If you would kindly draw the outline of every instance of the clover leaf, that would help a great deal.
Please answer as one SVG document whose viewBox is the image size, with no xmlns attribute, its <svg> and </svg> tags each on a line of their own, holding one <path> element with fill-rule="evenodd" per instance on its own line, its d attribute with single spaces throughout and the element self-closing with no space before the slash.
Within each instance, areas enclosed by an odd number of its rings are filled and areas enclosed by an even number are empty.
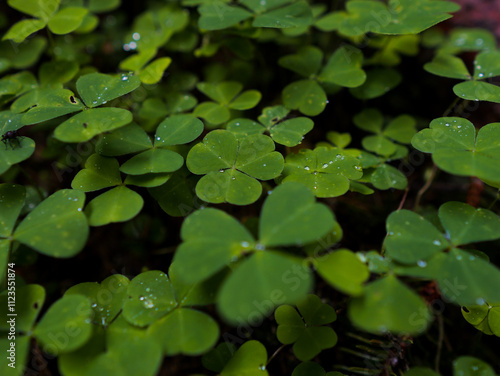
<svg viewBox="0 0 500 376">
<path fill-rule="evenodd" d="M 216 1 L 201 5 L 198 9 L 200 16 L 198 23 L 200 29 L 211 30 L 219 30 L 231 27 L 243 21 L 253 17 L 252 27 L 277 28 L 291 28 L 307 26 L 313 24 L 313 18 L 310 6 L 304 1 L 271 1 L 261 2 L 253 0 L 239 0 L 234 6 L 225 3 L 225 1 Z M 225 14 L 222 19 L 219 14 Z M 238 6 L 236 5 L 241 5 L 245 7 Z"/>
<path fill-rule="evenodd" d="M 248 119 L 240 118 L 232 120 L 226 125 L 226 129 L 236 135 L 239 139 L 256 134 L 269 133 L 270 137 L 277 143 L 287 146 L 292 147 L 301 143 L 305 134 L 312 130 L 314 124 L 312 120 L 306 117 L 300 117 L 286 118 L 291 111 L 283 106 L 264 107 L 262 115 L 258 117 L 259 123 Z"/>
<path fill-rule="evenodd" d="M 491 366 L 483 361 L 477 358 L 469 356 L 463 356 L 456 359 L 453 363 L 453 376 L 471 376 L 475 375 L 488 376 L 495 376 L 495 372 Z"/>
<path fill-rule="evenodd" d="M 251 340 L 244 343 L 235 353 L 225 366 L 219 376 L 236 376 L 244 374 L 250 376 L 266 376 L 270 374 L 266 371 L 267 357 L 267 352 L 265 347 L 259 342 L 255 340 Z"/>
<path fill-rule="evenodd" d="M 486 50 L 479 53 L 474 60 L 474 73 L 471 75 L 462 59 L 445 52 L 438 53 L 432 61 L 424 66 L 424 69 L 433 74 L 456 79 L 466 80 L 466 81 L 455 85 L 452 90 L 459 98 L 464 99 L 478 101 L 488 101 L 496 103 L 500 103 L 500 88 L 492 83 L 485 82 L 485 80 L 500 75 L 500 65 L 498 62 L 500 55 L 500 51 L 490 50 Z"/>
<path fill-rule="evenodd" d="M 283 56 L 279 61 L 280 65 L 297 73 L 307 78 L 307 79 L 294 82 L 290 84 L 283 89 L 283 102 L 285 106 L 291 109 L 297 109 L 307 116 L 315 116 L 322 112 L 326 106 L 327 100 L 325 91 L 320 85 L 333 84 L 348 87 L 356 87 L 362 85 L 366 79 L 366 74 L 362 69 L 363 55 L 360 50 L 353 47 L 339 47 L 331 56 L 323 68 L 321 69 L 323 57 L 323 53 L 319 48 L 312 46 L 308 46 L 300 49 L 296 54 Z"/>
<path fill-rule="evenodd" d="M 243 86 L 240 82 L 227 81 L 229 82 L 214 83 L 202 82 L 197 84 L 197 89 L 214 101 L 200 103 L 194 110 L 193 114 L 204 119 L 209 123 L 213 125 L 218 125 L 230 120 L 230 109 L 239 110 L 246 110 L 255 107 L 261 98 L 261 93 L 255 90 L 250 90 L 242 92 Z"/>
<path fill-rule="evenodd" d="M 448 13 L 458 11 L 459 5 L 449 1 L 415 0 L 402 0 L 397 3 L 390 3 L 387 5 L 383 3 L 359 0 L 352 0 L 346 3 L 347 16 L 341 21 L 339 29 L 340 33 L 349 36 L 358 36 L 368 32 L 384 34 L 417 34 L 429 28 L 434 25 L 451 17 Z"/>
<path fill-rule="evenodd" d="M 275 317 L 278 324 L 277 336 L 279 341 L 284 344 L 294 344 L 293 349 L 295 355 L 299 360 L 304 361 L 312 359 L 323 350 L 333 347 L 337 341 L 337 336 L 332 328 L 323 326 L 336 320 L 336 314 L 334 309 L 329 305 L 321 302 L 320 298 L 315 295 L 308 295 L 305 300 L 297 304 L 297 308 L 299 312 L 293 307 L 289 305 L 283 305 L 278 307 L 275 313 Z"/>
<path fill-rule="evenodd" d="M 288 303 L 295 303 L 307 293 L 312 283 L 311 273 L 301 262 L 299 258 L 273 250 L 275 247 L 310 243 L 322 237 L 334 227 L 335 222 L 332 214 L 325 206 L 315 203 L 314 197 L 305 186 L 294 183 L 287 183 L 277 187 L 264 203 L 259 228 L 259 242 L 255 240 L 248 230 L 227 214 L 217 209 L 205 209 L 197 211 L 187 218 L 181 230 L 182 242 L 175 254 L 174 261 L 178 279 L 189 284 L 197 283 L 212 276 L 227 266 L 237 262 L 232 273 L 227 277 L 220 288 L 217 303 L 219 309 L 226 319 L 232 322 L 246 322 L 253 317 L 259 317 L 269 314 L 279 301 L 284 300 Z M 260 303 L 256 312 L 254 302 Z M 283 292 L 276 296 L 275 291 Z M 241 286 L 249 286 L 242 290 Z"/>
<path fill-rule="evenodd" d="M 500 133 L 500 123 L 493 123 L 483 126 L 477 133 L 473 124 L 466 119 L 455 117 L 441 117 L 433 120 L 428 128 L 421 131 L 412 138 L 412 145 L 417 149 L 426 153 L 432 153 L 433 160 L 437 166 L 447 172 L 461 176 L 476 176 L 489 184 L 500 184 L 500 145 L 498 141 Z"/>
<path fill-rule="evenodd" d="M 215 203 L 227 202 L 238 205 L 246 205 L 254 202 L 261 196 L 262 186 L 257 180 L 269 180 L 279 176 L 283 168 L 284 163 L 282 155 L 274 150 L 274 143 L 269 137 L 262 135 L 252 135 L 239 141 L 233 133 L 223 130 L 216 130 L 207 134 L 202 142 L 194 146 L 189 152 L 186 163 L 189 170 L 194 174 L 203 175 L 196 187 L 196 194 L 204 201 Z"/>
<path fill-rule="evenodd" d="M 363 295 L 353 298 L 350 303 L 348 309 L 348 314 L 349 318 L 353 324 L 366 331 L 380 334 L 389 332 L 394 333 L 414 335 L 422 333 L 427 327 L 431 318 L 431 314 L 429 309 L 423 300 L 414 292 L 397 279 L 394 275 L 387 275 L 365 286 Z"/>
<path fill-rule="evenodd" d="M 402 81 L 402 75 L 397 71 L 390 68 L 374 68 L 366 73 L 366 79 L 362 85 L 360 86 L 349 89 L 350 93 L 356 98 L 363 100 L 376 98 L 382 96 L 390 90 L 399 85 Z"/>
<path fill-rule="evenodd" d="M 285 166 L 283 173 L 283 182 L 294 181 L 299 182 L 305 185 L 318 197 L 334 197 L 339 196 L 348 191 L 351 179 L 355 180 L 361 178 L 363 174 L 360 163 L 356 158 L 348 155 L 340 149 L 336 148 L 317 147 L 313 150 L 306 149 L 302 149 L 296 154 L 290 154 L 286 157 Z"/>
<path fill-rule="evenodd" d="M 477 329 L 489 335 L 495 335 L 500 338 L 500 303 L 495 303 L 489 304 L 485 301 L 482 305 L 473 305 L 465 307 L 462 307 L 462 313 L 465 319 L 472 325 Z"/>
</svg>

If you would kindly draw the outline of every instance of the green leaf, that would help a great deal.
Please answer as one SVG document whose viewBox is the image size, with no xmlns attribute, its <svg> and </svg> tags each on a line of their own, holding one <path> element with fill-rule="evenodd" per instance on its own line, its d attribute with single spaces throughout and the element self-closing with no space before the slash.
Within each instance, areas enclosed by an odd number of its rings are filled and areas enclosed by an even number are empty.
<svg viewBox="0 0 500 376">
<path fill-rule="evenodd" d="M 314 46 L 307 46 L 300 48 L 296 54 L 288 55 L 281 57 L 278 61 L 279 65 L 296 73 L 300 75 L 308 78 L 312 75 L 316 74 L 319 70 L 321 66 L 323 58 L 323 52 L 318 48 Z"/>
<path fill-rule="evenodd" d="M 175 171 L 182 167 L 184 160 L 179 154 L 170 150 L 159 148 L 155 148 L 153 149 L 147 150 L 131 158 L 120 167 L 120 171 L 130 175 L 141 175 L 149 173 L 166 173 Z"/>
<path fill-rule="evenodd" d="M 2 38 L 2 40 L 12 40 L 17 43 L 21 43 L 30 35 L 42 29 L 46 26 L 46 22 L 42 20 L 36 19 L 28 19 L 26 20 L 22 20 L 14 24 L 7 32 Z"/>
<path fill-rule="evenodd" d="M 294 370 L 292 374 L 292 376 L 325 376 L 326 374 L 325 370 L 317 363 L 309 361 L 305 362 L 303 362 L 298 365 Z"/>
<path fill-rule="evenodd" d="M 40 89 L 31 91 L 24 95 L 14 102 L 11 108 L 13 112 L 22 112 L 29 109 L 23 116 L 22 120 L 23 124 L 28 125 L 38 123 L 82 110 L 83 106 L 70 90 L 62 89 L 55 89 L 49 88 L 47 89 Z"/>
<path fill-rule="evenodd" d="M 25 203 L 26 192 L 24 187 L 20 185 L 4 183 L 0 185 L 0 237 L 8 238 L 12 234 L 17 220 Z"/>
<path fill-rule="evenodd" d="M 84 19 L 88 12 L 87 8 L 77 7 L 67 7 L 60 10 L 50 19 L 48 23 L 48 27 L 52 33 L 61 35 L 70 33 L 78 29 L 82 23 Z"/>
<path fill-rule="evenodd" d="M 474 254 L 455 248 L 450 251 L 442 265 L 437 279 L 441 292 L 448 300 L 461 305 L 480 305 L 486 302 L 500 302 L 500 292 L 497 287 L 500 282 L 500 270 L 492 264 Z M 489 278 L 483 278 L 486 274 Z"/>
<path fill-rule="evenodd" d="M 67 189 L 58 191 L 46 199 L 27 215 L 17 228 L 14 234 L 14 239 L 36 250 L 41 253 L 54 257 L 59 257 L 64 258 L 73 256 L 79 252 L 85 245 L 88 235 L 88 226 L 86 218 L 82 212 L 85 196 L 83 192 L 76 190 L 69 190 Z"/>
<path fill-rule="evenodd" d="M 89 0 L 88 5 L 89 11 L 96 13 L 107 12 L 117 8 L 120 4 L 120 0 Z"/>
<path fill-rule="evenodd" d="M 46 86 L 54 86 L 58 84 L 65 83 L 69 81 L 78 73 L 79 67 L 77 63 L 73 61 L 57 60 L 56 61 L 48 62 L 42 64 L 39 71 L 39 76 L 40 84 Z"/>
<path fill-rule="evenodd" d="M 440 376 L 439 374 L 432 370 L 428 368 L 420 367 L 412 367 L 409 371 L 404 374 L 404 376 Z"/>
<path fill-rule="evenodd" d="M 427 327 L 431 318 L 431 314 L 428 307 L 420 297 L 401 282 L 394 275 L 388 275 L 377 280 L 365 286 L 364 294 L 362 296 L 353 298 L 349 304 L 348 315 L 353 324 L 366 331 L 376 334 L 382 334 L 387 332 L 412 335 L 416 335 L 422 333 Z"/>
<path fill-rule="evenodd" d="M 243 375 L 248 376 L 267 376 L 269 375 L 266 369 L 267 359 L 267 352 L 265 347 L 260 342 L 253 340 L 244 343 L 236 352 L 223 369 L 220 376 L 239 376 Z"/>
<path fill-rule="evenodd" d="M 295 183 L 284 183 L 276 188 L 266 200 L 262 209 L 261 218 L 259 225 L 259 235 L 260 243 L 268 247 L 291 245 L 303 245 L 314 241 L 320 238 L 327 233 L 333 228 L 335 221 L 333 215 L 327 207 L 321 204 L 315 202 L 314 195 L 305 187 L 301 184 Z"/>
<path fill-rule="evenodd" d="M 163 146 L 185 144 L 190 142 L 197 138 L 203 131 L 204 127 L 203 123 L 198 119 L 191 115 L 175 115 L 168 117 L 159 124 L 156 132 L 155 143 L 155 147 L 159 147 Z"/>
<path fill-rule="evenodd" d="M 203 30 L 219 30 L 231 27 L 236 24 L 251 17 L 253 14 L 239 7 L 225 4 L 221 1 L 215 1 L 212 3 L 204 4 L 197 8 L 200 15 L 198 23 L 199 28 Z"/>
<path fill-rule="evenodd" d="M 50 19 L 57 10 L 59 6 L 60 0 L 44 0 L 42 3 L 38 0 L 8 0 L 7 2 L 9 6 L 19 11 L 32 16 L 36 18 L 39 18 L 46 22 Z"/>
<path fill-rule="evenodd" d="M 469 205 L 458 202 L 448 202 L 439 207 L 439 217 L 444 228 L 449 237 L 451 243 L 455 246 L 481 241 L 485 241 L 494 240 L 500 238 L 500 218 L 494 213 L 485 209 L 476 209 Z"/>
<path fill-rule="evenodd" d="M 100 155 L 107 156 L 119 156 L 143 151 L 151 148 L 152 144 L 150 139 L 146 132 L 140 126 L 135 123 L 132 123 L 128 125 L 105 134 L 103 136 L 96 145 L 96 150 Z"/>
<path fill-rule="evenodd" d="M 234 345 L 230 342 L 223 342 L 213 349 L 203 355 L 202 359 L 202 363 L 205 368 L 211 371 L 216 372 L 221 372 L 224 367 L 228 362 L 231 358 L 236 349 Z"/>
<path fill-rule="evenodd" d="M 140 72 L 139 77 L 142 83 L 149 84 L 155 84 L 161 81 L 165 71 L 171 63 L 172 59 L 168 57 L 163 57 L 155 60 L 148 65 Z"/>
<path fill-rule="evenodd" d="M 240 255 L 249 250 L 254 243 L 254 239 L 247 229 L 232 217 L 220 210 L 209 208 L 195 212 L 186 218 L 181 230 L 181 236 L 183 241 L 177 249 L 174 260 L 178 277 L 184 282 L 190 284 L 195 284 L 213 275 L 232 262 L 236 261 Z"/>
<path fill-rule="evenodd" d="M 125 276 L 118 274 L 113 274 L 101 282 L 103 283 L 89 282 L 81 283 L 70 288 L 65 292 L 65 296 L 72 295 L 81 295 L 85 296 L 91 301 L 93 310 L 93 322 L 106 327 L 113 322 L 122 309 L 124 302 L 127 297 L 127 287 L 130 281 Z"/>
<path fill-rule="evenodd" d="M 90 140 L 96 135 L 122 127 L 132 122 L 133 118 L 132 113 L 127 110 L 120 108 L 98 108 L 96 109 L 88 109 L 70 118 L 58 126 L 54 132 L 55 137 L 59 140 L 65 142 L 84 142 Z"/>
<path fill-rule="evenodd" d="M 396 151 L 396 145 L 385 137 L 381 135 L 376 135 L 374 136 L 367 136 L 362 139 L 362 145 L 365 150 L 387 157 L 395 153 Z"/>
<path fill-rule="evenodd" d="M 127 290 L 128 298 L 124 303 L 122 315 L 130 324 L 142 327 L 147 326 L 165 315 L 174 309 L 178 304 L 175 300 L 174 289 L 166 274 L 160 271 L 152 270 L 141 274 L 134 278 L 128 286 Z"/>
<path fill-rule="evenodd" d="M 440 76 L 444 77 L 467 80 L 471 79 L 471 76 L 463 60 L 455 56 L 447 54 L 442 53 L 438 53 L 431 62 L 424 65 L 424 69 L 430 73 Z"/>
<path fill-rule="evenodd" d="M 90 338 L 92 334 L 92 327 L 91 320 L 92 312 L 90 300 L 87 297 L 79 295 L 67 295 L 52 304 L 34 330 L 34 335 L 41 344 L 44 351 L 53 355 L 57 355 L 73 351 L 84 345 Z M 68 334 L 68 328 L 71 328 L 71 335 Z"/>
<path fill-rule="evenodd" d="M 326 106 L 327 100 L 326 94 L 319 84 L 316 81 L 307 79 L 294 82 L 285 87 L 282 92 L 283 103 L 291 109 L 297 109 L 304 114 L 310 116 L 315 116 L 321 113 Z"/>
<path fill-rule="evenodd" d="M 117 159 L 104 157 L 97 154 L 92 154 L 87 160 L 85 164 L 85 169 L 80 170 L 71 183 L 72 188 L 81 190 L 85 192 L 90 192 L 122 184 L 122 182 L 119 170 L 119 165 Z"/>
<path fill-rule="evenodd" d="M 453 362 L 453 366 L 454 376 L 495 376 L 495 373 L 492 367 L 480 359 L 468 356 L 462 356 L 457 359 Z"/>
<path fill-rule="evenodd" d="M 15 332 L 18 334 L 22 333 L 30 335 L 36 319 L 40 312 L 44 303 L 46 295 L 45 290 L 42 286 L 33 284 L 16 287 L 15 304 L 15 313 L 18 315 L 15 318 Z M 8 293 L 13 289 L 5 289 L 0 295 L 0 312 L 6 319 L 0 325 L 0 330 L 12 333 L 9 321 L 13 316 L 7 316 L 12 313 L 9 309 L 12 305 L 12 293 Z"/>
<path fill-rule="evenodd" d="M 193 113 L 195 116 L 200 117 L 204 119 L 209 123 L 214 125 L 218 125 L 224 123 L 230 119 L 230 112 L 227 107 L 217 103 L 213 102 L 203 102 L 196 107 Z"/>
<path fill-rule="evenodd" d="M 168 173 L 149 173 L 151 174 L 137 175 L 128 175 L 125 180 L 124 185 L 133 185 L 141 187 L 151 188 L 161 186 L 169 180 L 172 175 Z"/>
<path fill-rule="evenodd" d="M 132 74 L 123 74 L 114 76 L 100 73 L 91 73 L 82 76 L 77 80 L 76 85 L 78 91 L 87 107 L 92 108 L 102 105 L 114 99 L 129 93 L 140 86 L 140 79 Z"/>
<path fill-rule="evenodd" d="M 370 180 L 374 187 L 381 190 L 386 190 L 391 188 L 398 189 L 402 190 L 406 188 L 408 182 L 406 177 L 401 171 L 390 165 L 386 164 L 382 164 L 376 168 L 372 175 Z"/>
<path fill-rule="evenodd" d="M 303 1 L 298 1 L 288 5 L 272 10 L 263 14 L 258 14 L 255 18 L 252 24 L 253 27 L 278 28 L 291 28 L 308 26 L 313 23 L 313 18 L 311 9 L 307 2 Z"/>
<path fill-rule="evenodd" d="M 214 346 L 219 336 L 219 328 L 217 322 L 206 314 L 198 311 L 186 308 L 178 308 L 168 315 L 152 324 L 148 330 L 162 345 L 164 353 L 168 356 L 182 354 L 192 356 L 199 355 L 204 353 Z"/>
<path fill-rule="evenodd" d="M 304 135 L 313 129 L 314 123 L 311 119 L 304 117 L 298 117 L 280 122 L 273 126 L 270 131 L 270 134 L 274 141 L 280 144 L 290 147 L 296 146 L 302 142 Z"/>
<path fill-rule="evenodd" d="M 387 68 L 376 68 L 367 72 L 367 78 L 363 85 L 355 88 L 351 88 L 350 91 L 353 96 L 359 99 L 372 99 L 381 96 L 401 83 L 402 77 L 398 71 Z"/>
<path fill-rule="evenodd" d="M 89 225 L 94 226 L 102 226 L 110 223 L 125 222 L 135 217 L 141 210 L 144 204 L 144 201 L 141 195 L 124 186 L 118 186 L 102 194 L 90 201 L 85 209 L 85 213 L 87 216 L 89 221 Z"/>
<path fill-rule="evenodd" d="M 359 49 L 352 47 L 339 47 L 332 55 L 318 77 L 319 82 L 324 81 L 346 87 L 357 87 L 363 84 L 367 77 L 362 68 L 363 62 L 363 54 Z"/>
<path fill-rule="evenodd" d="M 15 363 L 13 363 L 14 367 L 6 366 L 4 368 L 3 376 L 23 376 L 23 370 L 29 359 L 29 353 L 31 342 L 30 336 L 16 336 L 15 349 Z M 11 364 L 12 359 L 7 358 L 10 354 L 10 350 L 12 349 L 11 342 L 6 335 L 0 338 L 0 350 L 3 354 L 7 354 L 6 356 L 7 360 L 3 364 Z"/>
<path fill-rule="evenodd" d="M 246 323 L 269 315 L 277 305 L 285 303 L 294 304 L 301 300 L 311 289 L 313 282 L 312 275 L 308 269 L 304 267 L 301 260 L 273 251 L 256 252 L 242 262 L 225 281 L 219 292 L 218 303 L 218 308 L 224 318 L 231 323 Z M 300 277 L 293 273 L 294 269 Z"/>
<path fill-rule="evenodd" d="M 346 249 L 340 249 L 328 254 L 319 256 L 315 260 L 315 266 L 319 275 L 331 285 L 342 292 L 347 294 L 356 296 L 361 294 L 363 290 L 363 284 L 368 278 L 370 274 L 367 266 L 360 261 L 356 254 Z"/>
<path fill-rule="evenodd" d="M 384 117 L 382 113 L 378 109 L 372 108 L 367 108 L 362 111 L 354 116 L 353 119 L 354 124 L 359 128 L 368 132 L 379 134 L 382 132 L 384 121 Z"/>
<path fill-rule="evenodd" d="M 256 106 L 261 99 L 262 96 L 260 92 L 256 90 L 249 90 L 242 93 L 235 98 L 228 106 L 230 108 L 236 110 L 245 110 L 250 109 Z"/>
<path fill-rule="evenodd" d="M 405 264 L 413 264 L 419 261 L 428 259 L 437 253 L 449 247 L 449 243 L 439 231 L 429 222 L 417 214 L 408 210 L 401 210 L 393 212 L 388 218 L 386 227 L 388 233 L 384 243 L 387 255 L 391 258 Z"/>
<path fill-rule="evenodd" d="M 500 142 L 500 123 L 493 123 L 483 126 L 478 132 L 476 138 L 476 131 L 474 126 L 468 119 L 453 117 L 445 117 L 432 120 L 429 129 L 422 130 L 413 137 L 412 144 L 415 148 L 423 152 L 432 153 L 433 160 L 437 166 L 447 172 L 461 176 L 476 176 L 483 179 L 498 183 L 500 182 Z"/>
<path fill-rule="evenodd" d="M 454 28 L 450 32 L 447 42 L 446 40 L 441 48 L 441 49 L 447 53 L 455 54 L 464 51 L 494 50 L 496 47 L 496 40 L 494 35 L 488 30 L 480 28 Z"/>
<path fill-rule="evenodd" d="M 142 49 L 136 54 L 128 57 L 120 62 L 119 68 L 126 71 L 132 71 L 136 72 L 141 70 L 157 53 L 157 49 L 153 48 L 148 49 Z"/>
<path fill-rule="evenodd" d="M 279 341 L 284 344 L 289 344 L 294 343 L 293 350 L 295 355 L 299 360 L 304 361 L 310 360 L 316 356 L 323 350 L 333 347 L 337 341 L 337 335 L 331 328 L 322 326 L 333 322 L 337 317 L 334 309 L 330 305 L 322 303 L 319 297 L 315 295 L 308 295 L 304 300 L 296 305 L 301 315 L 291 306 L 287 305 L 283 305 L 276 309 L 275 316 L 278 325 L 277 336 Z"/>
<path fill-rule="evenodd" d="M 362 177 L 362 172 L 359 160 L 356 158 L 348 155 L 342 150 L 335 148 L 328 149 L 324 147 L 318 147 L 313 150 L 305 149 L 300 150 L 298 154 L 291 154 L 287 155 L 285 167 L 282 175 L 284 178 L 283 182 L 298 182 L 307 186 L 311 192 L 318 197 L 334 197 L 342 195 L 348 191 L 350 179 L 358 179 Z"/>
<path fill-rule="evenodd" d="M 467 82 L 460 83 L 454 86 L 453 90 L 456 95 L 462 99 L 477 101 L 487 101 L 495 103 L 500 103 L 500 87 L 486 82 L 478 81 L 465 81 Z"/>
<path fill-rule="evenodd" d="M 0 148 L 0 174 L 2 174 L 6 171 L 12 166 L 21 162 L 29 158 L 34 153 L 35 149 L 35 143 L 32 139 L 25 137 L 9 142 L 11 143 L 7 142 L 4 149 L 1 145 Z"/>
</svg>

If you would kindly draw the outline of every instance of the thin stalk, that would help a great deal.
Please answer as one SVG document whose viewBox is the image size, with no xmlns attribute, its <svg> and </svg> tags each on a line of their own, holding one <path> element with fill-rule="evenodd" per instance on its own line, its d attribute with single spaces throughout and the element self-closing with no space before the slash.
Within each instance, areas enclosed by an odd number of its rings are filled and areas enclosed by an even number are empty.
<svg viewBox="0 0 500 376">
<path fill-rule="evenodd" d="M 266 368 L 269 364 L 278 354 L 286 345 L 284 344 L 278 348 L 272 355 L 269 359 L 266 365 Z"/>
<path fill-rule="evenodd" d="M 437 171 L 437 167 L 434 163 L 431 173 L 431 174 L 426 182 L 422 188 L 418 191 L 413 209 L 414 211 L 419 207 L 420 203 L 422 197 L 429 188 L 431 185 L 435 177 Z"/>
</svg>

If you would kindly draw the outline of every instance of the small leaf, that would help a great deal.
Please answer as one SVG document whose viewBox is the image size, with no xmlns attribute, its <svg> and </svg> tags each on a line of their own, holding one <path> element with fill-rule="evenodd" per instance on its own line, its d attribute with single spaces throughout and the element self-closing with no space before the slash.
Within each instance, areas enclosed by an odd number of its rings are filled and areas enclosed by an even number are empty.
<svg viewBox="0 0 500 376">
<path fill-rule="evenodd" d="M 18 315 L 15 318 L 15 330 L 18 334 L 22 333 L 30 335 L 37 317 L 42 309 L 46 295 L 45 290 L 42 286 L 34 284 L 27 285 L 16 287 L 15 313 Z M 7 293 L 14 290 L 5 289 L 0 295 L 0 312 L 8 319 L 0 324 L 0 330 L 14 334 L 11 330 L 11 326 L 9 321 L 13 316 L 8 316 L 14 312 L 9 310 L 13 305 L 8 303 L 12 301 L 12 294 Z"/>
<path fill-rule="evenodd" d="M 401 83 L 402 77 L 398 71 L 387 68 L 376 68 L 367 72 L 367 77 L 363 85 L 350 89 L 351 94 L 358 99 L 372 99 L 381 96 Z"/>
<path fill-rule="evenodd" d="M 216 2 L 201 5 L 198 9 L 200 16 L 198 23 L 199 28 L 203 30 L 219 30 L 231 27 L 246 19 L 250 18 L 253 14 L 242 8 L 225 4 L 221 0 Z"/>
<path fill-rule="evenodd" d="M 304 1 L 299 1 L 271 10 L 262 14 L 257 14 L 252 24 L 253 27 L 278 28 L 291 28 L 308 26 L 313 23 L 313 18 L 311 9 L 308 3 Z"/>
<path fill-rule="evenodd" d="M 141 210 L 144 204 L 142 196 L 135 192 L 124 186 L 118 186 L 102 194 L 90 201 L 85 209 L 85 213 L 87 216 L 89 221 L 89 225 L 94 226 L 102 226 L 110 223 L 125 222 L 135 217 Z"/>
<path fill-rule="evenodd" d="M 146 132 L 139 126 L 135 122 L 106 134 L 105 133 L 96 145 L 96 150 L 100 155 L 107 156 L 119 156 L 143 151 L 151 148 L 152 144 L 150 139 Z"/>
<path fill-rule="evenodd" d="M 88 11 L 86 8 L 80 7 L 67 7 L 60 10 L 50 19 L 48 23 L 48 27 L 52 33 L 60 35 L 70 33 L 76 30 L 82 23 Z"/>
<path fill-rule="evenodd" d="M 142 83 L 149 84 L 155 84 L 159 82 L 162 78 L 166 69 L 167 69 L 171 62 L 171 58 L 167 57 L 164 57 L 157 59 L 152 62 L 148 65 L 140 72 L 139 77 Z"/>
<path fill-rule="evenodd" d="M 191 142 L 202 133 L 204 126 L 200 120 L 190 115 L 175 115 L 166 118 L 159 125 L 156 132 L 155 143 L 155 147 L 184 144 Z"/>
<path fill-rule="evenodd" d="M 471 79 L 471 76 L 463 60 L 455 56 L 447 54 L 442 53 L 438 53 L 431 62 L 424 65 L 424 69 L 430 73 L 440 76 L 444 77 L 467 80 Z"/>
<path fill-rule="evenodd" d="M 377 280 L 365 286 L 364 295 L 352 299 L 349 307 L 348 314 L 350 319 L 354 324 L 362 329 L 371 333 L 380 334 L 389 332 L 412 335 L 420 334 L 426 329 L 431 319 L 431 315 L 429 309 L 420 297 L 392 275 L 388 275 Z"/>
<path fill-rule="evenodd" d="M 320 69 L 323 58 L 323 52 L 318 48 L 314 46 L 307 46 L 300 48 L 296 54 L 283 56 L 278 61 L 279 65 L 296 73 L 300 75 L 308 78 L 312 75 L 316 74 Z"/>
<path fill-rule="evenodd" d="M 9 6 L 21 12 L 43 20 L 47 22 L 57 10 L 59 6 L 60 0 L 44 0 L 44 3 L 37 0 L 8 0 L 7 2 Z"/>
<path fill-rule="evenodd" d="M 76 85 L 78 91 L 87 107 L 91 108 L 99 106 L 128 93 L 140 86 L 140 79 L 132 74 L 123 74 L 115 76 L 99 73 L 92 73 L 82 76 L 77 80 Z"/>
<path fill-rule="evenodd" d="M 387 164 L 382 164 L 376 168 L 374 172 L 371 176 L 371 180 L 370 180 L 374 187 L 381 190 L 386 190 L 392 188 L 401 190 L 405 189 L 408 183 L 406 176 L 399 170 L 392 166 Z"/>
<path fill-rule="evenodd" d="M 486 101 L 496 103 L 500 103 L 500 87 L 486 82 L 478 81 L 468 81 L 457 84 L 453 87 L 453 91 L 459 98 L 464 99 L 476 101 Z"/>
<path fill-rule="evenodd" d="M 4 183 L 5 184 L 0 184 L 0 237 L 6 238 L 11 236 L 18 218 L 25 203 L 26 192 L 24 187 L 20 185 Z"/>
<path fill-rule="evenodd" d="M 261 99 L 262 96 L 260 92 L 256 90 L 249 90 L 244 92 L 239 95 L 229 104 L 229 108 L 236 110 L 245 110 L 250 109 L 256 106 Z"/>
<path fill-rule="evenodd" d="M 326 107 L 327 99 L 325 92 L 317 82 L 313 80 L 300 80 L 302 81 L 297 81 L 290 84 L 285 87 L 282 92 L 283 103 L 291 109 L 297 109 L 304 114 L 310 116 L 315 116 L 323 112 L 324 108 Z"/>
<path fill-rule="evenodd" d="M 88 236 L 88 226 L 86 217 L 82 212 L 85 196 L 83 192 L 76 190 L 69 190 L 67 189 L 58 191 L 46 199 L 27 215 L 17 228 L 14 234 L 14 239 L 35 249 L 39 252 L 54 257 L 60 257 L 64 258 L 73 256 L 79 252 L 84 246 Z"/>
<path fill-rule="evenodd" d="M 479 359 L 473 357 L 467 356 L 462 356 L 454 361 L 453 366 L 454 376 L 495 376 L 495 373 L 492 367 L 483 361 Z"/>
<path fill-rule="evenodd" d="M 149 173 L 167 173 L 175 171 L 182 167 L 184 160 L 178 153 L 165 149 L 158 148 L 147 150 L 131 158 L 120 167 L 120 171 L 130 175 L 141 175 Z"/>
<path fill-rule="evenodd" d="M 14 24 L 7 32 L 2 38 L 2 40 L 12 40 L 17 43 L 21 43 L 30 35 L 44 28 L 46 24 L 43 20 L 35 19 L 29 19 L 25 20 L 22 20 Z"/>
<path fill-rule="evenodd" d="M 34 330 L 34 335 L 41 344 L 44 351 L 51 354 L 56 355 L 72 352 L 84 345 L 90 338 L 92 334 L 92 325 L 90 319 L 92 312 L 90 300 L 84 296 L 78 295 L 69 295 L 62 298 L 53 304 L 45 314 Z M 68 328 L 71 328 L 72 336 L 67 333 Z"/>
<path fill-rule="evenodd" d="M 353 47 L 339 47 L 333 54 L 318 77 L 319 82 L 324 81 L 347 87 L 357 87 L 363 84 L 367 77 L 362 68 L 363 59 L 363 55 L 361 51 Z"/>
<path fill-rule="evenodd" d="M 124 304 L 122 313 L 125 319 L 131 324 L 142 327 L 147 326 L 165 315 L 174 309 L 177 305 L 175 298 L 173 287 L 166 274 L 160 271 L 152 270 L 141 274 L 134 278 L 128 286 L 127 290 L 128 298 Z"/>
</svg>

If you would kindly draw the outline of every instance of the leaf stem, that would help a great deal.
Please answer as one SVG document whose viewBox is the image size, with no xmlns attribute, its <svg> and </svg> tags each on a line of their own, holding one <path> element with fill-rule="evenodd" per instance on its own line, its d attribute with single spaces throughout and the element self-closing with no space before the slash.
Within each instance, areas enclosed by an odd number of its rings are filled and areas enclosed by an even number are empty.
<svg viewBox="0 0 500 376">
<path fill-rule="evenodd" d="M 442 315 L 439 311 L 436 314 L 438 320 L 439 330 L 437 347 L 435 361 L 435 372 L 439 374 L 440 357 L 441 355 L 442 348 L 444 336 L 444 328 Z"/>
<path fill-rule="evenodd" d="M 284 344 L 280 346 L 272 355 L 269 359 L 267 363 L 266 362 L 266 367 L 268 366 L 270 362 L 274 359 L 283 348 L 286 347 L 286 344 Z"/>
<path fill-rule="evenodd" d="M 432 169 L 431 174 L 422 188 L 418 191 L 413 209 L 414 211 L 419 207 L 421 199 L 424 193 L 428 190 L 434 179 L 437 171 L 437 167 L 434 163 Z"/>
<path fill-rule="evenodd" d="M 489 205 L 488 210 L 491 210 L 493 207 L 497 202 L 500 198 L 500 187 L 497 192 L 496 196 L 492 203 Z"/>
</svg>

